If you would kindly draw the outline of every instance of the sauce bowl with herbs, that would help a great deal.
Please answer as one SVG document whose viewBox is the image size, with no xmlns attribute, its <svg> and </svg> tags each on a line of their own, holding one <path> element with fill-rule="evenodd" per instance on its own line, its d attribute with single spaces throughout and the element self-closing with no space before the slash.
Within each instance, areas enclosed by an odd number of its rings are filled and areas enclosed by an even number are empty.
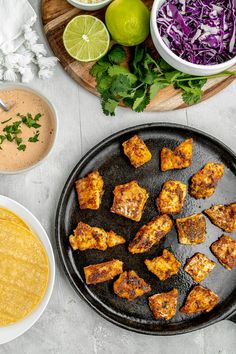
<svg viewBox="0 0 236 354">
<path fill-rule="evenodd" d="M 207 76 L 221 73 L 236 64 L 236 0 L 155 0 L 153 4 L 151 18 L 151 33 L 153 42 L 157 50 L 167 63 L 174 67 L 174 68 L 187 74 L 199 76 Z"/>
<path fill-rule="evenodd" d="M 57 134 L 58 126 L 58 122 L 55 109 L 51 103 L 39 92 L 23 85 L 18 84 L 16 85 L 5 85 L 0 88 L 0 98 L 9 106 L 10 110 L 6 112 L 0 107 L 0 174 L 14 174 L 27 171 L 32 168 L 38 166 L 51 152 L 54 145 Z"/>
</svg>

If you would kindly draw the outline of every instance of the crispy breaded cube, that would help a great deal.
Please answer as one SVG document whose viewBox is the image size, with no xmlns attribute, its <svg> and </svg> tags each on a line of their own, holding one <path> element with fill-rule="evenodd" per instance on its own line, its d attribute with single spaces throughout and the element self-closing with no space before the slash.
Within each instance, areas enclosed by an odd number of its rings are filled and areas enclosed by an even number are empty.
<svg viewBox="0 0 236 354">
<path fill-rule="evenodd" d="M 103 190 L 104 183 L 103 180 L 102 176 L 100 175 L 98 171 L 93 171 L 85 177 L 78 180 L 75 183 L 80 209 L 90 209 L 95 210 L 99 209 L 104 191 Z"/>
<path fill-rule="evenodd" d="M 117 259 L 113 259 L 113 260 L 97 264 L 91 265 L 84 267 L 85 278 L 87 284 L 95 284 L 107 281 L 112 279 L 123 272 L 123 262 Z"/>
<path fill-rule="evenodd" d="M 117 245 L 125 243 L 127 241 L 123 237 L 118 235 L 112 231 L 106 232 L 103 228 L 93 227 L 85 223 L 79 222 L 75 230 L 74 231 L 74 235 L 69 236 L 69 241 L 73 250 L 77 250 L 84 251 L 90 249 L 95 249 L 105 251 L 109 247 L 113 247 Z"/>
<path fill-rule="evenodd" d="M 152 159 L 152 155 L 148 148 L 144 142 L 139 136 L 136 135 L 131 138 L 123 143 L 122 145 L 124 149 L 124 153 L 129 159 L 131 164 L 136 168 L 140 167 Z"/>
<path fill-rule="evenodd" d="M 173 223 L 171 219 L 168 215 L 162 215 L 156 217 L 147 224 L 143 225 L 136 234 L 134 238 L 130 243 L 128 248 L 130 252 L 134 254 L 137 253 L 143 253 L 148 251 L 155 245 L 169 232 L 170 232 L 173 226 Z"/>
<path fill-rule="evenodd" d="M 144 262 L 146 265 L 149 271 L 156 275 L 161 281 L 163 281 L 167 279 L 173 275 L 177 274 L 181 265 L 181 263 L 177 260 L 173 254 L 166 249 L 164 249 L 163 252 L 162 256 L 160 256 L 156 257 L 151 260 L 147 259 Z"/>
<path fill-rule="evenodd" d="M 222 177 L 224 173 L 224 166 L 225 165 L 211 162 L 209 162 L 191 178 L 190 192 L 191 196 L 195 198 L 196 199 L 205 199 L 211 197 L 214 193 L 218 183 Z"/>
<path fill-rule="evenodd" d="M 116 234 L 114 231 L 111 230 L 107 232 L 107 246 L 109 247 L 113 247 L 118 245 L 123 244 L 126 242 L 125 238 L 121 236 Z"/>
<path fill-rule="evenodd" d="M 183 169 L 188 167 L 191 166 L 192 162 L 192 149 L 193 139 L 188 139 L 184 141 L 173 150 L 166 148 L 167 147 L 162 148 L 160 157 L 161 161 L 161 171 L 173 170 L 174 169 Z"/>
<path fill-rule="evenodd" d="M 173 290 L 169 291 L 170 292 L 156 294 L 150 297 L 149 298 L 149 305 L 154 317 L 156 320 L 160 319 L 169 320 L 175 316 L 177 308 L 178 296 L 178 289 L 174 288 Z"/>
<path fill-rule="evenodd" d="M 166 182 L 165 182 L 159 195 L 157 199 L 157 205 L 158 209 L 161 214 L 175 214 L 180 213 L 183 207 L 184 201 L 186 197 L 187 191 L 187 185 L 179 181 L 170 180 Z"/>
<path fill-rule="evenodd" d="M 132 271 L 126 271 L 122 273 L 119 277 L 114 283 L 113 287 L 115 292 L 118 296 L 122 298 L 126 298 L 127 300 L 131 301 L 138 297 L 142 296 L 146 293 L 150 292 L 151 288 L 149 284 L 148 284 L 141 278 L 138 275 L 135 271 L 131 270 Z"/>
<path fill-rule="evenodd" d="M 116 186 L 113 192 L 114 196 L 113 204 L 111 210 L 111 212 L 115 213 L 137 222 L 141 220 L 142 214 L 147 200 L 149 195 L 145 189 L 139 186 L 139 184 L 135 181 L 131 181 L 131 182 L 121 185 Z"/>
<path fill-rule="evenodd" d="M 196 285 L 190 292 L 183 307 L 179 310 L 182 312 L 188 314 L 190 314 L 202 312 L 209 312 L 216 306 L 219 301 L 219 297 L 211 290 L 207 288 L 202 287 L 201 285 Z"/>
<path fill-rule="evenodd" d="M 180 218 L 176 219 L 176 223 L 178 234 L 179 243 L 184 244 L 194 245 L 199 244 L 205 242 L 206 234 L 206 221 L 202 213 L 198 214 L 196 214 L 182 218 Z"/>
<path fill-rule="evenodd" d="M 207 275 L 211 272 L 216 265 L 216 263 L 208 258 L 207 256 L 201 253 L 197 253 L 192 256 L 192 257 L 188 259 L 184 268 L 185 271 L 192 277 L 195 282 L 199 283 L 205 279 Z"/>
<path fill-rule="evenodd" d="M 225 205 L 215 205 L 208 209 L 204 211 L 210 219 L 212 223 L 220 228 L 226 232 L 230 232 L 229 233 L 233 232 L 236 228 L 236 203 L 231 203 L 233 204 Z"/>
<path fill-rule="evenodd" d="M 236 241 L 232 238 L 226 235 L 222 235 L 220 238 L 211 245 L 211 249 L 213 253 L 221 263 L 226 269 L 231 270 L 235 267 L 236 267 Z"/>
</svg>

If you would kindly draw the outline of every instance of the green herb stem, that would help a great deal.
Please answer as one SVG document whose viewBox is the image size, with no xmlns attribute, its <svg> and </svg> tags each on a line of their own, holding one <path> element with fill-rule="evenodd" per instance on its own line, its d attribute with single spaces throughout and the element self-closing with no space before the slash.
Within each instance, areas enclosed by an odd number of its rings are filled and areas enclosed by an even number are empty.
<svg viewBox="0 0 236 354">
<path fill-rule="evenodd" d="M 206 76 L 199 76 L 189 77 L 178 79 L 174 80 L 178 82 L 191 81 L 200 80 L 211 79 L 223 77 L 228 76 L 236 76 L 236 72 L 226 71 L 218 74 Z"/>
</svg>

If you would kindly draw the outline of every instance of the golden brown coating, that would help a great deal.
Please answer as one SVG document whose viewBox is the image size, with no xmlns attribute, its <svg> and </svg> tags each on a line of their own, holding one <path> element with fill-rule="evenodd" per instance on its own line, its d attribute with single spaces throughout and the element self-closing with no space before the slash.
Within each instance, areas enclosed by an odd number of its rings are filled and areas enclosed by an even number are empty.
<svg viewBox="0 0 236 354">
<path fill-rule="evenodd" d="M 175 214 L 180 213 L 183 207 L 184 201 L 186 197 L 187 191 L 187 185 L 179 181 L 170 180 L 166 182 L 165 182 L 159 195 L 157 199 L 157 205 L 158 209 L 161 214 Z"/>
<path fill-rule="evenodd" d="M 156 257 L 151 260 L 147 259 L 144 262 L 146 265 L 149 271 L 156 275 L 161 281 L 163 281 L 167 279 L 173 275 L 177 274 L 181 265 L 181 263 L 177 260 L 173 254 L 166 249 L 164 249 L 163 252 L 162 256 L 160 256 Z"/>
<path fill-rule="evenodd" d="M 225 165 L 211 162 L 209 162 L 191 178 L 190 192 L 191 196 L 195 198 L 196 199 L 203 199 L 211 197 L 214 193 L 218 183 L 222 177 L 224 173 L 224 166 Z"/>
<path fill-rule="evenodd" d="M 192 277 L 195 282 L 199 283 L 205 279 L 207 275 L 211 272 L 216 265 L 216 263 L 208 258 L 207 256 L 201 253 L 195 253 L 191 258 L 187 259 L 186 266 L 185 264 L 184 270 Z"/>
<path fill-rule="evenodd" d="M 183 307 L 179 310 L 182 312 L 188 314 L 190 314 L 202 312 L 209 312 L 216 306 L 219 301 L 219 297 L 211 290 L 207 288 L 202 287 L 201 285 L 196 285 L 190 292 Z"/>
<path fill-rule="evenodd" d="M 138 297 L 142 296 L 147 293 L 151 291 L 151 289 L 150 285 L 146 283 L 143 279 L 139 277 L 135 271 L 131 270 L 132 271 L 126 271 L 122 273 L 119 277 L 114 283 L 113 287 L 115 292 L 118 296 L 122 298 L 126 298 L 127 300 L 131 301 Z"/>
<path fill-rule="evenodd" d="M 145 189 L 139 186 L 139 184 L 135 181 L 131 181 L 131 182 L 121 185 L 116 186 L 113 192 L 114 196 L 113 204 L 111 209 L 111 213 L 112 212 L 138 222 L 141 220 L 142 214 L 147 200 L 149 195 Z"/>
<path fill-rule="evenodd" d="M 236 241 L 232 238 L 226 235 L 222 235 L 220 238 L 211 245 L 211 249 L 213 253 L 221 263 L 226 269 L 231 270 L 235 267 L 236 267 Z"/>
<path fill-rule="evenodd" d="M 199 244 L 205 242 L 206 234 L 206 221 L 202 213 L 199 214 L 196 214 L 182 218 L 180 218 L 176 219 L 176 223 L 178 234 L 179 243 L 184 244 L 194 245 Z"/>
<path fill-rule="evenodd" d="M 104 191 L 103 190 L 104 183 L 103 180 L 102 176 L 100 175 L 98 171 L 93 171 L 85 177 L 78 180 L 75 183 L 80 209 L 90 209 L 95 210 L 99 209 Z"/>
<path fill-rule="evenodd" d="M 192 162 L 192 149 L 193 139 L 188 139 L 184 141 L 173 150 L 170 149 L 165 147 L 161 149 L 161 171 L 165 171 L 175 169 L 182 169 L 191 166 Z"/>
<path fill-rule="evenodd" d="M 148 148 L 144 142 L 139 136 L 136 135 L 131 138 L 123 143 L 122 145 L 124 149 L 124 153 L 129 159 L 131 164 L 136 168 L 140 167 L 152 159 L 152 155 Z"/>
<path fill-rule="evenodd" d="M 69 241 L 73 250 L 77 250 L 84 251 L 90 249 L 95 249 L 105 251 L 109 247 L 113 247 L 117 245 L 125 243 L 127 241 L 123 237 L 118 235 L 112 231 L 106 232 L 103 228 L 93 227 L 85 223 L 79 222 L 75 230 L 74 231 L 74 235 L 69 236 Z"/>
<path fill-rule="evenodd" d="M 123 262 L 119 260 L 115 259 L 113 259 L 113 260 L 97 264 L 91 265 L 84 267 L 85 278 L 87 284 L 95 284 L 107 281 L 112 279 L 117 275 L 121 274 L 123 271 Z"/>
<path fill-rule="evenodd" d="M 236 203 L 231 203 L 233 204 L 225 205 L 215 205 L 210 208 L 205 210 L 205 212 L 210 219 L 212 223 L 220 228 L 226 232 L 230 232 L 229 233 L 233 232 L 236 228 Z"/>
<path fill-rule="evenodd" d="M 169 320 L 175 316 L 177 308 L 178 296 L 178 289 L 174 288 L 173 290 L 169 291 L 170 292 L 156 294 L 150 297 L 149 298 L 149 305 L 154 317 L 156 320 L 160 319 Z"/>
<path fill-rule="evenodd" d="M 173 223 L 171 219 L 168 215 L 162 215 L 156 217 L 147 224 L 143 225 L 139 230 L 134 238 L 130 243 L 128 249 L 132 254 L 139 253 L 143 253 L 148 251 L 155 245 L 169 232 L 170 232 L 173 226 Z"/>
</svg>

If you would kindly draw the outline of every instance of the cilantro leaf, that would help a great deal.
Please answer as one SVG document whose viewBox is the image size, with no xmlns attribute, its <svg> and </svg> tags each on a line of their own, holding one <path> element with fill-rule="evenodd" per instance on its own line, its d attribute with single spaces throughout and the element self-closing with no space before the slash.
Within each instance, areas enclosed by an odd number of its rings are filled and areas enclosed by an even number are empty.
<svg viewBox="0 0 236 354">
<path fill-rule="evenodd" d="M 100 61 L 100 59 L 98 62 L 94 64 L 92 68 L 90 70 L 90 74 L 95 77 L 96 77 L 102 74 L 103 73 L 109 68 L 110 64 L 109 62 Z"/>
<path fill-rule="evenodd" d="M 169 83 L 167 81 L 163 80 L 157 80 L 159 81 L 155 81 L 150 87 L 150 99 L 151 99 L 155 98 L 158 92 L 162 89 L 169 86 Z"/>
<path fill-rule="evenodd" d="M 16 144 L 18 145 L 18 146 L 22 143 L 23 139 L 18 137 L 15 137 Z"/>
<path fill-rule="evenodd" d="M 39 133 L 35 133 L 35 135 L 29 138 L 28 141 L 32 143 L 38 142 L 39 141 L 38 136 L 39 138 Z"/>
<path fill-rule="evenodd" d="M 182 95 L 183 100 L 186 104 L 191 105 L 197 103 L 201 100 L 202 92 L 201 90 L 195 90 L 191 91 L 188 92 L 186 90 Z"/>
<path fill-rule="evenodd" d="M 137 81 L 137 77 L 134 74 L 130 73 L 129 69 L 123 66 L 115 65 L 113 65 L 108 68 L 108 73 L 111 77 L 120 75 L 124 75 L 130 80 L 131 84 L 133 84 Z"/>
<path fill-rule="evenodd" d="M 25 151 L 26 149 L 26 145 L 24 144 L 20 144 L 22 145 L 19 145 L 17 149 L 20 151 Z"/>
<path fill-rule="evenodd" d="M 2 135 L 0 135 L 0 146 L 6 138 L 6 136 Z"/>
<path fill-rule="evenodd" d="M 107 75 L 106 75 L 101 76 L 101 77 L 97 79 L 97 88 L 98 92 L 102 94 L 103 92 L 107 91 L 110 87 L 112 82 L 112 78 Z"/>
<path fill-rule="evenodd" d="M 133 105 L 132 109 L 137 112 L 141 112 L 144 111 L 144 110 L 149 103 L 150 102 L 150 98 L 147 93 L 147 89 L 145 88 L 146 89 L 141 89 L 137 91 L 137 96 L 133 104 Z"/>
<path fill-rule="evenodd" d="M 120 64 L 125 61 L 126 57 L 126 53 L 123 47 L 119 45 L 113 45 L 111 49 L 108 54 L 108 58 L 111 63 L 114 64 Z"/>
<path fill-rule="evenodd" d="M 114 116 L 115 114 L 115 110 L 119 103 L 119 102 L 113 99 L 109 98 L 106 100 L 102 99 L 102 108 L 105 115 L 109 115 Z"/>
<path fill-rule="evenodd" d="M 111 84 L 110 91 L 113 95 L 119 95 L 119 93 L 126 93 L 130 88 L 131 90 L 132 86 L 130 80 L 125 75 L 121 74 L 121 75 L 114 77 Z"/>
</svg>

